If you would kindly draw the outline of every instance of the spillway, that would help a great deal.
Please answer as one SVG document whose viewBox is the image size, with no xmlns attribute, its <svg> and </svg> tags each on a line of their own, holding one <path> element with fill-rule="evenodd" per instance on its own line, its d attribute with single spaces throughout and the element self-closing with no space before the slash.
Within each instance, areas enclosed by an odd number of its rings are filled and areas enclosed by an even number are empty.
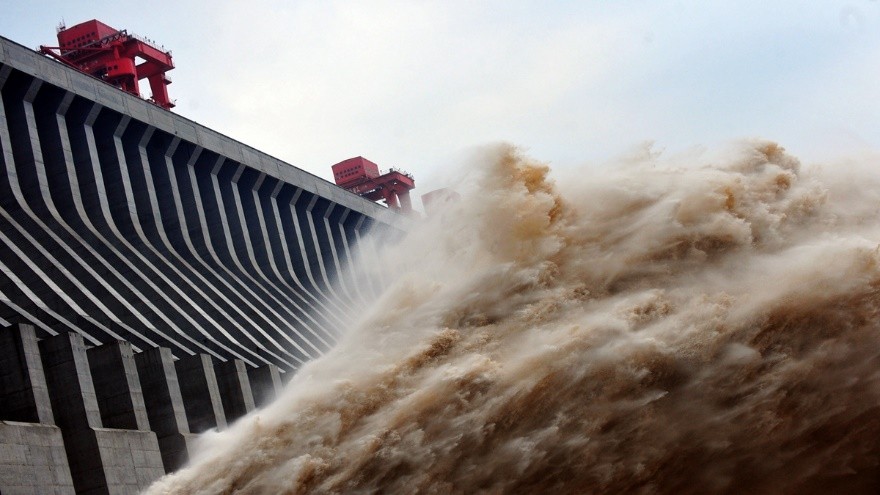
<svg viewBox="0 0 880 495">
<path fill-rule="evenodd" d="M 0 37 L 0 298 L 0 377 L 0 447 L 23 455 L 0 458 L 1 493 L 34 490 L 134 492 L 183 462 L 192 430 L 223 426 L 278 389 L 281 377 L 332 348 L 344 323 L 374 288 L 369 284 L 356 284 L 352 259 L 354 247 L 369 232 L 395 233 L 402 220 L 381 206 L 192 121 L 122 91 Z M 47 464 L 57 476 L 39 474 Z"/>
</svg>

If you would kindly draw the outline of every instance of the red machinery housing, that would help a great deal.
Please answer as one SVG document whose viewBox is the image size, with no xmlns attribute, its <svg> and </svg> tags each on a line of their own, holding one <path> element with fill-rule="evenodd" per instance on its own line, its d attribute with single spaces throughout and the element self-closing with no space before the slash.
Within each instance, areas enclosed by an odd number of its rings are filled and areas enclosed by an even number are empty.
<svg viewBox="0 0 880 495">
<path fill-rule="evenodd" d="M 39 46 L 41 52 L 77 69 L 107 82 L 136 96 L 140 96 L 138 81 L 146 78 L 149 82 L 152 93 L 150 101 L 167 110 L 175 106 L 168 96 L 167 86 L 172 82 L 164 74 L 174 68 L 170 52 L 158 48 L 149 42 L 123 30 L 118 30 L 96 20 L 91 20 L 68 28 L 60 26 L 57 33 L 58 47 Z M 139 65 L 137 59 L 143 60 Z"/>
<path fill-rule="evenodd" d="M 380 174 L 378 165 L 362 157 L 358 157 L 347 159 L 332 166 L 333 175 L 337 185 L 372 201 L 384 200 L 388 207 L 407 213 L 412 212 L 412 206 L 409 191 L 415 188 L 414 177 L 404 172 L 393 169 L 384 174 Z"/>
</svg>

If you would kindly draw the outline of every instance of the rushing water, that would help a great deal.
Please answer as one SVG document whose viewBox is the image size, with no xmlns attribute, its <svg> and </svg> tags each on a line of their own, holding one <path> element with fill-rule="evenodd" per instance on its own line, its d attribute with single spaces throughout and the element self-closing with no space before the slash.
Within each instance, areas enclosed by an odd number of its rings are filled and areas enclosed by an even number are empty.
<svg viewBox="0 0 880 495">
<path fill-rule="evenodd" d="M 227 431 L 205 435 L 190 466 L 156 483 L 148 493 L 830 493 L 880 493 L 880 181 L 867 162 L 808 169 L 774 143 L 757 141 L 710 159 L 699 157 L 664 162 L 650 156 L 553 182 L 548 168 L 505 146 L 485 154 L 474 188 L 441 216 L 421 225 L 398 246 L 384 253 L 398 270 L 387 278 L 388 288 L 332 352 L 300 371 L 276 403 L 239 421 Z"/>
</svg>

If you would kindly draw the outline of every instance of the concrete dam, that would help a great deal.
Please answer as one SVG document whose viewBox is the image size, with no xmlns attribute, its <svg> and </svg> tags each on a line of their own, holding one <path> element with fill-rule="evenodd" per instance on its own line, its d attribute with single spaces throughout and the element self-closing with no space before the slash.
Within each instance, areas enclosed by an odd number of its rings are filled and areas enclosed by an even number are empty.
<svg viewBox="0 0 880 495">
<path fill-rule="evenodd" d="M 185 462 L 193 434 L 226 425 L 272 397 L 281 388 L 282 378 L 333 346 L 345 321 L 375 286 L 355 283 L 354 248 L 368 232 L 397 233 L 399 215 L 319 178 L 1 37 L 0 42 L 0 301 L 0 493 L 135 493 Z"/>
</svg>

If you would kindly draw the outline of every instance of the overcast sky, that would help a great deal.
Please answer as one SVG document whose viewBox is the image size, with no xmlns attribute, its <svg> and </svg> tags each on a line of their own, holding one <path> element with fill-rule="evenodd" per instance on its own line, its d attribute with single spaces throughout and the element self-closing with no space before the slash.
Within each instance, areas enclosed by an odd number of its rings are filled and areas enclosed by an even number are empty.
<svg viewBox="0 0 880 495">
<path fill-rule="evenodd" d="M 880 149 L 880 2 L 875 0 L 811 1 L 740 0 L 725 2 L 689 1 L 299 1 L 264 0 L 195 2 L 189 0 L 138 2 L 94 0 L 89 2 L 0 0 L 0 35 L 31 47 L 55 43 L 55 28 L 62 19 L 69 26 L 94 18 L 155 40 L 172 50 L 176 67 L 169 90 L 178 113 L 324 178 L 330 178 L 330 164 L 361 154 L 384 168 L 395 167 L 415 173 L 419 195 L 446 184 L 443 172 L 458 163 L 473 147 L 499 141 L 515 143 L 555 168 L 595 167 L 648 140 L 659 148 L 676 151 L 704 145 L 711 147 L 747 136 L 774 139 L 807 162 Z"/>
</svg>

